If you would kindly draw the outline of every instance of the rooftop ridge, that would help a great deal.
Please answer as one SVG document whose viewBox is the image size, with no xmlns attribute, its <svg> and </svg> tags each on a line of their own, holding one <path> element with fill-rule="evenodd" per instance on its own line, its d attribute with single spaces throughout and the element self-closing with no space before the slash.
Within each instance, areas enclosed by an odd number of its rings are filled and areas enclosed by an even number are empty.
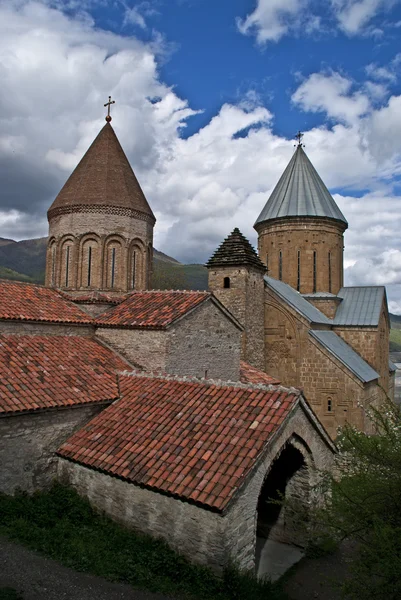
<svg viewBox="0 0 401 600">
<path fill-rule="evenodd" d="M 246 383 L 240 382 L 226 381 L 219 379 L 210 379 L 200 378 L 193 376 L 183 376 L 141 371 L 132 370 L 120 372 L 118 374 L 125 377 L 136 377 L 150 379 L 155 379 L 167 381 L 172 381 L 184 383 L 193 383 L 210 387 L 214 386 L 235 389 L 252 389 L 256 391 L 277 392 L 281 394 L 285 393 L 289 395 L 300 397 L 304 394 L 301 389 L 293 387 L 286 387 L 281 385 L 267 384 Z"/>
</svg>

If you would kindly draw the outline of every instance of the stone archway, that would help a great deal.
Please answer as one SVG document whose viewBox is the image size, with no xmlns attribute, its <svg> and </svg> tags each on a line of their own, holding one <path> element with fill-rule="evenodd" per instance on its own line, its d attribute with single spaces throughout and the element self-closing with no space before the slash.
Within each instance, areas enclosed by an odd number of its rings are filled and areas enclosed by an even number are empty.
<svg viewBox="0 0 401 600">
<path fill-rule="evenodd" d="M 310 498 L 311 490 L 309 461 L 302 445 L 294 439 L 286 444 L 278 456 L 273 462 L 260 491 L 257 508 L 256 541 L 256 551 L 255 558 L 256 572 L 259 577 L 268 576 L 274 580 L 280 576 L 291 566 L 303 556 L 303 548 L 306 542 L 306 531 L 300 528 L 299 517 L 288 507 L 280 503 L 280 499 L 295 500 L 298 506 L 308 506 Z"/>
</svg>

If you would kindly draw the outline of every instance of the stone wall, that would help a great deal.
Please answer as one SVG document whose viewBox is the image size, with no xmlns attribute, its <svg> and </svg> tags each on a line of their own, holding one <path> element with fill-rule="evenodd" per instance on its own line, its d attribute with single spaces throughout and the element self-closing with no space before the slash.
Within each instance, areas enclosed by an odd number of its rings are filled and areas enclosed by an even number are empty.
<svg viewBox="0 0 401 600">
<path fill-rule="evenodd" d="M 221 267 L 219 268 L 210 268 L 208 282 L 209 288 L 220 301 L 235 317 L 243 327 L 241 358 L 259 369 L 263 369 L 265 359 L 264 354 L 263 327 L 264 272 L 248 267 Z M 224 280 L 229 278 L 229 287 L 224 287 Z"/>
<path fill-rule="evenodd" d="M 76 210 L 63 214 L 53 215 L 49 222 L 49 236 L 46 265 L 46 286 L 55 287 L 71 292 L 85 290 L 100 290 L 118 294 L 133 289 L 149 289 L 151 280 L 153 245 L 153 220 L 145 215 L 135 215 L 133 211 L 103 207 L 76 207 Z M 88 279 L 89 247 L 91 248 L 91 270 L 90 283 Z M 112 262 L 114 248 L 114 267 L 112 276 Z"/>
<path fill-rule="evenodd" d="M 241 338 L 242 332 L 210 299 L 167 330 L 167 339 L 166 372 L 172 374 L 219 379 L 227 381 L 240 381 L 240 364 Z"/>
<path fill-rule="evenodd" d="M 74 325 L 70 324 L 66 325 L 54 323 L 50 323 L 14 321 L 10 321 L 0 320 L 0 334 L 29 335 L 50 335 L 73 336 L 94 336 L 94 327 L 89 325 Z"/>
<path fill-rule="evenodd" d="M 269 446 L 228 510 L 221 515 L 168 496 L 151 491 L 95 471 L 59 457 L 58 476 L 60 481 L 73 487 L 82 495 L 87 497 L 93 505 L 119 522 L 147 534 L 165 539 L 170 545 L 193 561 L 220 571 L 230 561 L 237 563 L 240 568 L 253 570 L 255 566 L 257 504 L 262 485 L 274 459 L 289 440 L 301 447 L 308 465 L 311 469 L 311 484 L 316 482 L 315 464 L 318 469 L 330 468 L 333 460 L 333 450 L 324 441 L 317 427 L 312 424 L 303 409 L 298 408 L 280 433 Z"/>
<path fill-rule="evenodd" d="M 166 331 L 158 330 L 115 328 L 98 327 L 96 330 L 96 337 L 101 341 L 105 343 L 124 357 L 135 367 L 150 372 L 165 372 L 166 368 L 167 336 Z"/>
<path fill-rule="evenodd" d="M 88 498 L 92 505 L 122 524 L 154 537 L 164 539 L 172 548 L 185 555 L 195 562 L 206 565 L 218 571 L 222 569 L 225 563 L 225 553 L 223 529 L 224 523 L 222 517 L 217 514 L 168 496 L 145 489 L 87 468 L 59 457 L 58 477 L 61 482 L 72 486 L 80 494 Z"/>
<path fill-rule="evenodd" d="M 258 249 L 259 257 L 267 267 L 268 275 L 276 279 L 280 279 L 295 289 L 298 290 L 298 251 L 300 268 L 299 289 L 300 293 L 328 292 L 337 294 L 343 284 L 343 233 L 346 227 L 343 223 L 332 219 L 320 218 L 287 218 L 277 219 L 258 224 L 257 229 L 259 235 L 258 242 Z M 314 252 L 316 252 L 316 287 L 314 283 Z M 281 254 L 281 279 L 280 276 L 280 252 Z"/>
<path fill-rule="evenodd" d="M 326 316 L 330 319 L 334 318 L 338 307 L 341 301 L 338 297 L 328 298 L 319 298 L 308 296 L 306 299 L 320 311 Z"/>
<path fill-rule="evenodd" d="M 265 480 L 269 473 L 274 460 L 278 457 L 286 444 L 291 443 L 302 452 L 308 470 L 310 494 L 317 493 L 312 491 L 318 480 L 318 471 L 329 470 L 333 467 L 334 456 L 333 447 L 328 445 L 303 408 L 299 407 L 291 416 L 268 447 L 241 489 L 225 515 L 226 526 L 225 531 L 229 558 L 237 563 L 241 569 L 255 571 L 255 559 L 257 512 L 258 499 Z"/>
<path fill-rule="evenodd" d="M 300 387 L 304 390 L 305 396 L 322 422 L 334 439 L 337 434 L 337 429 L 347 421 L 364 430 L 365 422 L 363 410 L 358 404 L 364 404 L 372 394 L 362 382 L 351 373 L 345 366 L 309 335 L 310 325 L 299 313 L 279 300 L 270 289 L 266 289 L 265 314 L 266 372 L 282 381 L 283 385 Z"/>
<path fill-rule="evenodd" d="M 0 491 L 11 495 L 17 487 L 30 493 L 36 490 L 42 489 L 48 485 L 56 475 L 57 460 L 54 453 L 61 444 L 77 429 L 86 423 L 107 405 L 99 403 L 95 405 L 35 412 L 21 415 L 4 416 L 0 417 Z"/>
</svg>

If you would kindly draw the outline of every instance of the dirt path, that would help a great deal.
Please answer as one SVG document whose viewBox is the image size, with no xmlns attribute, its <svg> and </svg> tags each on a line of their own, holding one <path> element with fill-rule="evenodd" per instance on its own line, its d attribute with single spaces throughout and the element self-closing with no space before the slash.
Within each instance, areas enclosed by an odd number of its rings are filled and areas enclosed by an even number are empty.
<svg viewBox="0 0 401 600">
<path fill-rule="evenodd" d="M 124 584 L 112 583 L 99 577 L 75 571 L 61 565 L 53 560 L 42 556 L 19 545 L 0 537 L 0 587 L 10 587 L 20 592 L 24 600 L 173 600 L 164 596 L 135 590 L 129 586 Z"/>
</svg>

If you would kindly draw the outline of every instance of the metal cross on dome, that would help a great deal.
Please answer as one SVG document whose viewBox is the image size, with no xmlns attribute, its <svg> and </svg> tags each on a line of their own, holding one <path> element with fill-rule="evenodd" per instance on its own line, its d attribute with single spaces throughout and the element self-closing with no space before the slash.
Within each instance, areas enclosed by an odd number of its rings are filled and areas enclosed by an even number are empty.
<svg viewBox="0 0 401 600">
<path fill-rule="evenodd" d="M 108 113 L 105 119 L 108 123 L 112 120 L 112 118 L 110 114 L 110 108 L 111 104 L 113 104 L 116 102 L 113 100 L 111 100 L 111 96 L 109 96 L 109 98 L 108 102 L 104 104 L 105 108 L 107 105 L 108 109 Z"/>
<path fill-rule="evenodd" d="M 299 130 L 295 137 L 295 140 L 296 138 L 298 142 L 298 146 L 302 146 L 302 140 L 304 136 L 304 134 L 300 131 Z"/>
</svg>

